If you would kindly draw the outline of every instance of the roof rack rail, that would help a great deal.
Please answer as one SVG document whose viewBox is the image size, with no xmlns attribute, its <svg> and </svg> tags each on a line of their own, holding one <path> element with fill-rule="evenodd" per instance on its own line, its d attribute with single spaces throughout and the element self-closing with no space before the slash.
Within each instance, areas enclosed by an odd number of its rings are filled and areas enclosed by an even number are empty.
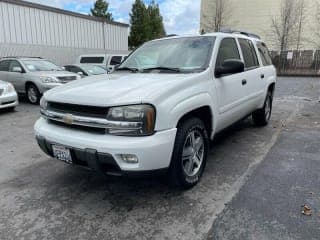
<svg viewBox="0 0 320 240">
<path fill-rule="evenodd" d="M 233 34 L 237 33 L 239 34 L 246 35 L 246 36 L 258 39 L 262 39 L 261 38 L 259 35 L 251 33 L 245 31 L 230 29 L 221 29 L 220 32 L 225 33 L 229 33 Z"/>
<path fill-rule="evenodd" d="M 1 58 L 33 58 L 44 59 L 41 57 L 27 56 L 6 56 Z"/>
</svg>

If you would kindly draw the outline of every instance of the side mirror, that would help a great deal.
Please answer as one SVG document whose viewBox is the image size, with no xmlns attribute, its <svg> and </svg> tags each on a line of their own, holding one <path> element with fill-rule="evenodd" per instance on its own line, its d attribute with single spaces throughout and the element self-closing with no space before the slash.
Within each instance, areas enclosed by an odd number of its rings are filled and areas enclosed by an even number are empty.
<svg viewBox="0 0 320 240">
<path fill-rule="evenodd" d="M 12 72 L 21 73 L 23 72 L 22 68 L 18 66 L 14 67 L 13 66 Z"/>
<path fill-rule="evenodd" d="M 234 74 L 244 72 L 245 66 L 244 68 L 244 64 L 241 60 L 235 59 L 228 59 L 224 61 L 223 64 L 215 69 L 215 76 L 218 78 L 224 75 Z"/>
</svg>

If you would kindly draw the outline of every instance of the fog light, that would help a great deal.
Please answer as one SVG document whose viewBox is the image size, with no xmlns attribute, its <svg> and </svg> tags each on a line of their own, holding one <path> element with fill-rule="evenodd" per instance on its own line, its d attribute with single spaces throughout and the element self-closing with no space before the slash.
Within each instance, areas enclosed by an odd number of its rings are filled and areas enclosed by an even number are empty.
<svg viewBox="0 0 320 240">
<path fill-rule="evenodd" d="M 138 163 L 138 157 L 136 155 L 132 154 L 121 154 L 119 155 L 124 162 L 132 164 L 137 163 Z"/>
</svg>

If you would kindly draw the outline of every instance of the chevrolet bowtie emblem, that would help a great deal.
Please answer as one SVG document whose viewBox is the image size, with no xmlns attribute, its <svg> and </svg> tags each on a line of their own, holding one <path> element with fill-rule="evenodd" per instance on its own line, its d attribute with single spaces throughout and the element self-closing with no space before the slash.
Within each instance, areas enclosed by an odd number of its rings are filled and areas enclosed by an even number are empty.
<svg viewBox="0 0 320 240">
<path fill-rule="evenodd" d="M 65 124 L 72 125 L 74 120 L 73 115 L 71 114 L 67 114 L 63 116 L 63 121 Z"/>
</svg>

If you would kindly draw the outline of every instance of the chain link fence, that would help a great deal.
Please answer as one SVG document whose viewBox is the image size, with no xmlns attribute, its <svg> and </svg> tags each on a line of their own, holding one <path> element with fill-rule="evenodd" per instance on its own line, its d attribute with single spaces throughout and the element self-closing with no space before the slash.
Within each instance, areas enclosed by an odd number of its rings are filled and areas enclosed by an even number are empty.
<svg viewBox="0 0 320 240">
<path fill-rule="evenodd" d="M 296 51 L 285 51 L 281 52 L 277 51 L 271 51 L 270 53 L 272 58 L 273 64 L 277 67 L 278 75 L 285 76 L 320 76 L 320 50 L 302 50 Z"/>
</svg>

